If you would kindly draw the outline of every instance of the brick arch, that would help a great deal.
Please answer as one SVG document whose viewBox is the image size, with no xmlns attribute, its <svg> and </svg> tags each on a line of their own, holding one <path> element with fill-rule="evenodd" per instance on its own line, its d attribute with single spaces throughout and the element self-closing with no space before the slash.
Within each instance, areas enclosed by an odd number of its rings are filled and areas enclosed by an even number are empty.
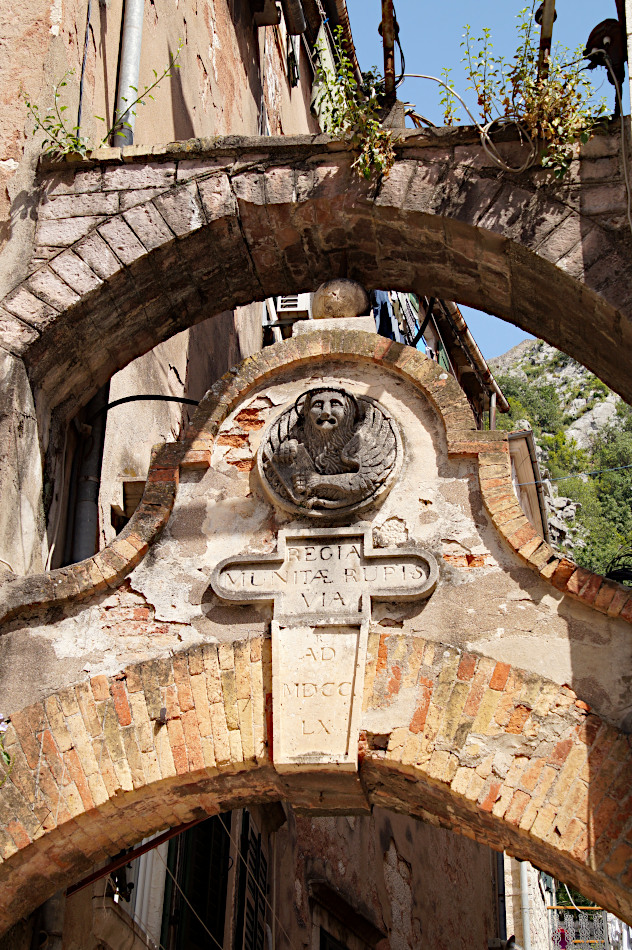
<svg viewBox="0 0 632 950">
<path fill-rule="evenodd" d="M 632 920 L 629 774 L 632 761 L 630 738 L 589 712 L 570 689 L 482 656 L 416 638 L 377 632 L 370 633 L 358 775 L 319 771 L 278 775 L 270 762 L 270 641 L 266 639 L 196 647 L 172 657 L 140 663 L 111 678 L 101 675 L 69 687 L 13 715 L 4 745 L 14 758 L 13 774 L 0 791 L 0 929 L 5 929 L 57 890 L 81 878 L 92 866 L 153 832 L 248 803 L 286 800 L 310 809 L 370 808 L 374 804 L 403 811 L 522 857 L 576 886 L 625 920 Z"/>
<path fill-rule="evenodd" d="M 212 445 L 222 423 L 241 399 L 277 371 L 297 370 L 307 362 L 313 365 L 324 358 L 376 365 L 408 382 L 423 393 L 437 413 L 445 433 L 449 458 L 471 458 L 477 461 L 479 485 L 487 513 L 503 539 L 530 569 L 563 593 L 612 618 L 619 618 L 632 624 L 632 593 L 631 589 L 586 570 L 559 554 L 535 531 L 521 509 L 513 488 L 507 434 L 501 431 L 478 431 L 464 394 L 454 378 L 416 350 L 369 333 L 350 330 L 313 332 L 272 346 L 242 362 L 214 384 L 199 405 L 182 440 L 164 444 L 154 452 L 141 503 L 119 536 L 94 556 L 76 564 L 40 574 L 11 577 L 0 586 L 0 624 L 37 609 L 84 600 L 108 588 L 117 588 L 145 555 L 170 518 L 176 496 L 181 469 L 210 467 Z"/>
<path fill-rule="evenodd" d="M 568 184 L 557 184 L 540 168 L 510 179 L 490 165 L 470 130 L 436 136 L 431 132 L 402 134 L 395 168 L 379 187 L 358 180 L 351 168 L 352 156 L 345 144 L 317 137 L 179 143 L 152 155 L 111 149 L 69 169 L 64 165 L 41 172 L 36 244 L 28 275 L 4 300 L 0 312 L 0 342 L 24 359 L 33 384 L 50 406 L 62 406 L 68 416 L 120 367 L 174 333 L 216 313 L 269 295 L 313 288 L 322 281 L 343 272 L 367 284 L 434 294 L 475 306 L 513 322 L 573 355 L 632 403 L 632 375 L 622 354 L 632 351 L 632 273 L 624 220 L 625 198 L 617 156 L 617 136 L 593 139 L 574 163 Z"/>
</svg>

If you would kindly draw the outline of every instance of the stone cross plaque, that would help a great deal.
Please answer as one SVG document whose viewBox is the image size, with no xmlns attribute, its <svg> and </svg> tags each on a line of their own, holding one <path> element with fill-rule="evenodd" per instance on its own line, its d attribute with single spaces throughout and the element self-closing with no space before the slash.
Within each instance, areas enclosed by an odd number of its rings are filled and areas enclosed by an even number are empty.
<svg viewBox="0 0 632 950">
<path fill-rule="evenodd" d="M 222 560 L 212 572 L 211 587 L 220 598 L 237 603 L 272 602 L 274 607 L 272 627 L 274 763 L 279 772 L 310 766 L 357 768 L 357 746 L 364 680 L 364 669 L 372 598 L 387 600 L 413 600 L 428 597 L 435 588 L 439 571 L 433 556 L 414 546 L 374 550 L 370 527 L 359 525 L 354 527 L 289 529 L 279 531 L 277 553 L 259 556 L 243 555 Z"/>
</svg>

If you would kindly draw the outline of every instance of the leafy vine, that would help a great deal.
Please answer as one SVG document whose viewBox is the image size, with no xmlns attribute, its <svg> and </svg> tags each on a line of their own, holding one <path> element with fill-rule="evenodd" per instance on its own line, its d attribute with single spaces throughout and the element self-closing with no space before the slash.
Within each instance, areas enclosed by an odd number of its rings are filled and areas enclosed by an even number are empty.
<svg viewBox="0 0 632 950">
<path fill-rule="evenodd" d="M 345 49 L 342 28 L 337 26 L 334 32 L 334 68 L 329 64 L 324 45 L 317 46 L 316 70 L 319 87 L 318 100 L 324 130 L 334 136 L 349 136 L 358 154 L 352 166 L 360 176 L 368 180 L 375 176 L 387 177 L 395 160 L 395 155 L 392 130 L 382 128 L 380 115 L 384 104 L 383 96 L 379 93 L 380 77 L 374 72 L 364 73 L 364 82 L 361 86 L 356 79 L 352 62 Z"/>
<path fill-rule="evenodd" d="M 551 51 L 547 76 L 539 76 L 537 67 L 539 47 L 534 26 L 535 1 L 531 8 L 526 7 L 517 14 L 519 45 L 511 63 L 494 53 L 491 30 L 484 28 L 481 36 L 473 37 L 470 25 L 466 25 L 462 46 L 464 50 L 463 61 L 469 81 L 468 89 L 476 96 L 481 121 L 486 127 L 495 122 L 514 122 L 531 141 L 538 142 L 541 165 L 550 168 L 557 177 L 562 177 L 569 168 L 577 141 L 585 143 L 608 110 L 604 99 L 598 101 L 595 107 L 592 101 L 593 87 L 582 68 L 582 50 L 572 52 L 558 45 Z M 450 88 L 445 87 L 441 99 L 446 124 L 451 125 L 458 121 Z"/>
</svg>

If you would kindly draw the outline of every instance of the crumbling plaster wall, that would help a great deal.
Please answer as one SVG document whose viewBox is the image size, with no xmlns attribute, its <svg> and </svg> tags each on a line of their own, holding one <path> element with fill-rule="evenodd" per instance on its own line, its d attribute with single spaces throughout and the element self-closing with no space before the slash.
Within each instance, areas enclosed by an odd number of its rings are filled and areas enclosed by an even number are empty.
<svg viewBox="0 0 632 950">
<path fill-rule="evenodd" d="M 300 64 L 306 87 L 291 89 L 286 77 L 284 28 L 256 28 L 249 0 L 159 0 L 146 4 L 139 88 L 154 82 L 154 69 L 160 74 L 182 42 L 179 67 L 153 91 L 154 98 L 138 109 L 134 143 L 147 146 L 196 137 L 231 134 L 257 134 L 263 95 L 273 133 L 298 133 L 318 130 L 317 123 L 309 112 L 310 65 L 303 51 Z M 0 39 L 4 64 L 0 85 L 3 107 L 0 119 L 0 243 L 5 244 L 21 221 L 30 222 L 30 228 L 18 229 L 25 244 L 33 225 L 33 181 L 40 139 L 30 142 L 31 125 L 23 93 L 44 112 L 53 102 L 52 85 L 71 69 L 63 96 L 71 126 L 76 120 L 87 13 L 87 0 L 34 0 L 18 9 L 5 4 L 0 13 Z M 94 117 L 101 116 L 111 121 L 114 112 L 123 0 L 110 0 L 92 5 L 83 96 L 82 132 L 94 146 L 102 137 L 108 126 Z M 4 259 L 26 264 L 25 249 L 14 246 Z M 15 284 L 16 273 L 12 272 L 0 279 L 0 286 Z"/>
<path fill-rule="evenodd" d="M 11 354 L 0 348 L 0 572 L 10 571 L 19 574 L 42 571 L 45 566 L 46 553 L 44 515 L 42 504 L 43 476 L 38 437 L 38 429 L 32 393 L 23 363 Z"/>
<path fill-rule="evenodd" d="M 312 939 L 312 914 L 309 897 L 309 882 L 326 881 L 358 913 L 388 936 L 377 944 L 378 950 L 410 950 L 417 947 L 431 947 L 435 950 L 469 950 L 474 947 L 485 947 L 489 937 L 497 933 L 493 854 L 486 846 L 411 818 L 375 807 L 370 817 L 346 816 L 319 818 L 298 815 L 289 809 L 288 821 L 277 834 L 275 871 L 281 884 L 277 900 L 277 912 L 293 946 L 318 946 Z"/>
<path fill-rule="evenodd" d="M 137 394 L 155 394 L 200 400 L 212 383 L 244 358 L 259 350 L 261 345 L 261 303 L 220 314 L 177 335 L 130 364 L 111 379 L 109 402 Z M 123 482 L 130 479 L 144 479 L 148 471 L 152 447 L 158 443 L 172 440 L 180 435 L 192 413 L 192 407 L 176 403 L 137 401 L 113 408 L 108 415 L 99 497 L 100 517 L 100 541 L 103 546 L 117 535 L 112 523 L 112 507 L 123 507 Z"/>
<path fill-rule="evenodd" d="M 135 143 L 144 147 L 199 136 L 259 133 L 264 111 L 272 133 L 315 132 L 319 126 L 308 110 L 312 71 L 305 52 L 300 45 L 302 85 L 292 89 L 287 76 L 285 26 L 256 29 L 248 0 L 183 0 L 176 4 L 161 2 L 146 4 L 139 88 L 152 82 L 154 68 L 159 74 L 182 42 L 179 65 L 136 113 Z M 26 95 L 44 112 L 52 104 L 52 86 L 70 69 L 62 99 L 71 126 L 77 111 L 87 7 L 81 0 L 45 0 L 14 11 L 0 11 L 0 43 L 6 46 L 0 92 L 4 105 L 0 122 L 0 291 L 4 292 L 26 274 L 32 252 L 39 194 L 35 178 L 41 135 L 30 138 L 33 125 L 27 114 Z M 166 341 L 160 350 L 139 359 L 113 378 L 109 399 L 132 394 L 153 392 L 197 398 L 232 364 L 260 347 L 260 313 L 257 307 L 244 307 L 237 315 L 220 314 L 209 328 L 200 326 Z M 100 525 L 101 541 L 111 539 L 110 505 L 120 503 L 122 476 L 132 469 L 139 478 L 146 473 L 151 445 L 178 434 L 187 415 L 179 405 L 139 404 L 108 421 Z M 107 127 L 94 116 L 113 117 L 123 0 L 92 5 L 84 86 L 82 134 L 96 145 Z M 42 501 L 26 490 L 23 504 L 37 510 L 35 535 L 26 521 L 29 511 L 25 508 L 19 533 L 13 517 L 2 537 L 0 556 L 19 574 L 42 569 L 47 556 Z M 62 431 L 55 434 L 50 445 L 46 419 L 21 475 L 22 488 L 35 486 L 30 472 L 40 467 L 46 451 L 49 480 L 59 486 L 63 479 L 66 440 Z M 141 188 L 126 198 L 128 208 L 150 198 L 153 190 Z M 63 500 L 59 491 L 50 515 L 55 523 L 64 521 Z M 62 564 L 63 544 L 57 544 L 51 566 Z M 49 541 L 58 539 L 52 526 Z"/>
<path fill-rule="evenodd" d="M 405 604 L 373 603 L 372 626 L 381 632 L 395 631 L 478 651 L 568 685 L 600 714 L 618 722 L 629 708 L 630 625 L 571 601 L 527 568 L 503 541 L 483 508 L 475 462 L 448 458 L 444 430 L 437 414 L 420 391 L 380 368 L 314 361 L 286 377 L 281 374 L 258 385 L 224 422 L 217 437 L 210 470 L 183 472 L 173 513 L 162 535 L 120 589 L 95 596 L 84 605 L 69 605 L 8 623 L 0 643 L 1 688 L 8 709 L 18 709 L 64 684 L 77 682 L 86 673 L 115 673 L 129 663 L 203 642 L 241 640 L 268 633 L 271 606 L 226 606 L 209 590 L 210 573 L 220 559 L 246 551 L 266 553 L 275 550 L 277 530 L 290 522 L 290 516 L 274 510 L 263 495 L 252 461 L 265 425 L 286 403 L 293 401 L 305 385 L 324 378 L 380 400 L 400 423 L 405 439 L 405 459 L 400 479 L 381 505 L 362 516 L 373 524 L 374 543 L 385 547 L 415 540 L 433 553 L 442 567 L 438 588 L 427 601 Z M 387 703 L 365 726 L 376 733 L 392 731 L 392 713 Z M 415 695 L 397 695 L 397 707 L 405 718 L 414 714 Z"/>
</svg>

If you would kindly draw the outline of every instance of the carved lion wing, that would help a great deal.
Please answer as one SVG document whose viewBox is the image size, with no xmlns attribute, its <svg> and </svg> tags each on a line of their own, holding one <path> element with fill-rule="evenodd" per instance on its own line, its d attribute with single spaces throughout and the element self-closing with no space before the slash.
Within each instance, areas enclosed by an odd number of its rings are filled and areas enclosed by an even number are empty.
<svg viewBox="0 0 632 950">
<path fill-rule="evenodd" d="M 343 463 L 358 466 L 358 473 L 367 476 L 375 486 L 384 481 L 395 463 L 397 450 L 396 438 L 390 422 L 376 407 L 367 401 L 365 405 L 364 421 L 341 452 Z"/>
</svg>

